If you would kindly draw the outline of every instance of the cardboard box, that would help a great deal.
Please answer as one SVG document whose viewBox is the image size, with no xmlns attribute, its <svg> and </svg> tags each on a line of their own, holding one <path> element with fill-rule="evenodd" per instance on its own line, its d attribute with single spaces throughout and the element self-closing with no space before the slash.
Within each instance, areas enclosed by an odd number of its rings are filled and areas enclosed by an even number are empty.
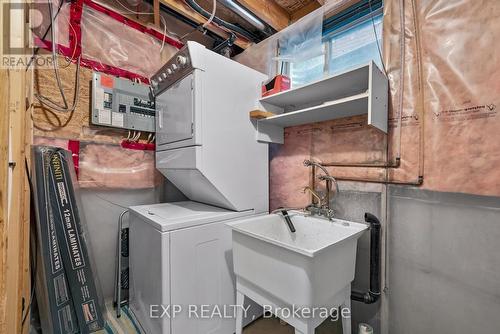
<svg viewBox="0 0 500 334">
<path fill-rule="evenodd" d="M 51 204 L 54 214 L 54 219 L 63 262 L 70 288 L 71 294 L 81 333 L 89 333 L 104 328 L 104 321 L 99 302 L 99 297 L 85 240 L 74 189 L 71 171 L 73 164 L 70 155 L 66 155 L 64 150 L 58 150 L 51 155 L 49 165 Z"/>
<path fill-rule="evenodd" d="M 73 185 L 76 181 L 70 152 L 57 148 L 40 146 L 34 148 L 36 180 L 38 234 L 42 251 L 39 253 L 44 270 L 43 274 L 39 270 L 41 289 L 37 289 L 37 298 L 40 308 L 42 327 L 46 333 L 90 333 L 104 328 L 105 321 L 103 317 L 101 297 L 98 288 L 97 280 L 93 273 L 91 260 L 87 247 L 85 237 L 85 229 L 78 211 L 77 196 Z M 57 267 L 57 271 L 49 276 L 54 271 L 50 266 Z"/>
<path fill-rule="evenodd" d="M 69 334 L 78 333 L 78 325 L 61 256 L 59 241 L 56 234 L 54 218 L 51 206 L 47 205 L 49 190 L 47 180 L 49 163 L 48 158 L 54 150 L 49 148 L 38 148 L 34 150 L 33 159 L 35 168 L 33 169 L 36 181 L 34 185 L 37 222 L 36 226 L 37 234 L 36 238 L 37 268 L 35 285 L 42 329 L 44 333 L 58 333 Z"/>
</svg>

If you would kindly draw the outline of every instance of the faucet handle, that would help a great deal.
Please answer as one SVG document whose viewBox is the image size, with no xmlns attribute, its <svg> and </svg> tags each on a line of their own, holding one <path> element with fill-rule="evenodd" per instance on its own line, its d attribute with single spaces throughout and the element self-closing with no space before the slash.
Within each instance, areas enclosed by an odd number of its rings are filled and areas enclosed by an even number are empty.
<svg viewBox="0 0 500 334">
<path fill-rule="evenodd" d="M 320 175 L 318 178 L 319 180 L 328 182 L 332 182 L 335 186 L 335 194 L 338 194 L 339 192 L 339 188 L 337 180 L 332 176 L 328 175 Z"/>
</svg>

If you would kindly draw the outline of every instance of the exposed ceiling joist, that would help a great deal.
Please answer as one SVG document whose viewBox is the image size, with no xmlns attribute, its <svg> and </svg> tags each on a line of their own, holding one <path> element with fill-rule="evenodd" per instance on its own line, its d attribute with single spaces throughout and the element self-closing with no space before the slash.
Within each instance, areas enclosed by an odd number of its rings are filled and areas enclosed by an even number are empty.
<svg viewBox="0 0 500 334">
<path fill-rule="evenodd" d="M 274 0 L 241 0 L 237 1 L 255 15 L 275 29 L 279 31 L 285 28 L 289 25 L 290 21 L 290 16 L 288 12 L 283 8 L 277 4 Z"/>
<path fill-rule="evenodd" d="M 322 6 L 324 1 L 312 1 L 303 7 L 291 13 L 291 22 L 294 22 L 313 11 Z"/>
<path fill-rule="evenodd" d="M 195 11 L 191 8 L 182 0 L 161 0 L 159 1 L 169 8 L 175 11 L 189 19 L 201 25 L 207 21 L 205 17 Z M 207 26 L 207 29 L 211 31 L 224 38 L 228 38 L 230 36 L 227 32 L 216 25 L 212 23 Z M 253 44 L 244 38 L 238 37 L 235 42 L 235 44 L 244 49 Z"/>
</svg>

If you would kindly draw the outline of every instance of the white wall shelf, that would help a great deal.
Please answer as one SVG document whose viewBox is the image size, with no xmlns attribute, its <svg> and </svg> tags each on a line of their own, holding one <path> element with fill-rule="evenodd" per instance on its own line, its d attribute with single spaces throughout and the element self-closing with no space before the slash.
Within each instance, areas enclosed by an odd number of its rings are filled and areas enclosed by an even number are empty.
<svg viewBox="0 0 500 334">
<path fill-rule="evenodd" d="M 275 113 L 275 116 L 257 120 L 258 140 L 264 142 L 283 143 L 284 128 L 287 127 L 330 120 L 347 117 L 368 114 L 368 124 L 386 133 L 388 124 L 388 80 L 381 70 L 373 62 L 320 80 L 301 87 L 279 93 L 260 99 L 261 109 L 267 111 Z"/>
</svg>

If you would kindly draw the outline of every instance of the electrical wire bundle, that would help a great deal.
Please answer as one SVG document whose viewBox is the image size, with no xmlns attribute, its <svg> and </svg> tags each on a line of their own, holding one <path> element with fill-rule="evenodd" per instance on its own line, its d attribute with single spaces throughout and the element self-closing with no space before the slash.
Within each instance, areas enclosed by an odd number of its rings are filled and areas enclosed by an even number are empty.
<svg viewBox="0 0 500 334">
<path fill-rule="evenodd" d="M 58 103 L 50 98 L 37 93 L 33 94 L 42 105 L 58 112 L 68 113 L 73 113 L 76 107 L 78 101 L 80 84 L 79 78 L 80 70 L 80 55 L 76 61 L 76 73 L 74 94 L 72 103 L 69 105 L 63 88 L 59 72 L 59 68 L 56 41 L 55 43 L 56 35 L 55 30 L 56 26 L 55 21 L 56 16 L 54 15 L 51 0 L 48 0 L 48 8 L 51 21 L 49 28 L 51 32 L 51 49 L 52 63 L 57 85 L 63 104 L 63 105 L 58 104 Z M 61 4 L 56 15 L 58 14 L 63 2 Z"/>
</svg>

